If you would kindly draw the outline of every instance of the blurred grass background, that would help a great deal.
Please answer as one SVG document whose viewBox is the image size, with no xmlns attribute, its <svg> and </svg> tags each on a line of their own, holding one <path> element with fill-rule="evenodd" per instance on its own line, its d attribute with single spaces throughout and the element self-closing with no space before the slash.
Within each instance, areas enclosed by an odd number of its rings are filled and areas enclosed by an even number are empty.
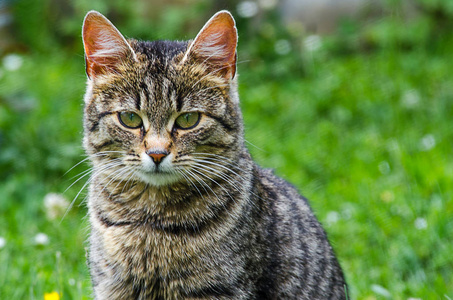
<svg viewBox="0 0 453 300">
<path fill-rule="evenodd" d="M 76 197 L 87 179 L 83 179 L 70 186 L 88 166 L 83 163 L 69 170 L 84 158 L 81 144 L 83 97 L 85 82 L 83 51 L 80 32 L 83 18 L 87 10 L 96 9 L 109 17 L 125 36 L 148 40 L 193 38 L 204 23 L 216 10 L 228 8 L 236 17 L 239 31 L 239 64 L 241 104 L 244 114 L 247 141 L 254 157 L 262 166 L 275 168 L 277 173 L 297 186 L 309 199 L 319 219 L 324 225 L 346 274 L 351 290 L 351 299 L 453 299 L 453 161 L 452 157 L 453 135 L 453 0 L 382 0 L 352 18 L 339 18 L 332 29 L 320 35 L 314 27 L 295 20 L 282 20 L 281 8 L 285 1 L 241 1 L 175 0 L 171 1 L 1 0 L 0 5 L 0 299 L 42 299 L 46 293 L 56 291 L 65 299 L 89 299 L 91 290 L 88 271 L 85 262 L 87 226 L 84 189 L 66 216 L 49 214 L 50 206 L 43 200 L 51 193 L 62 194 L 70 202 Z"/>
</svg>

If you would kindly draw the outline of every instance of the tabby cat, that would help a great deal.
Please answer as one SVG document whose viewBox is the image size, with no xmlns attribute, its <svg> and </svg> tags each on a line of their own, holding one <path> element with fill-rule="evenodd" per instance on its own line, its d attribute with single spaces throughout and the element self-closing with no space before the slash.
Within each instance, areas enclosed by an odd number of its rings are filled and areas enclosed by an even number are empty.
<svg viewBox="0 0 453 300">
<path fill-rule="evenodd" d="M 300 196 L 293 186 L 255 164 L 244 144 L 242 115 L 240 111 L 236 77 L 236 57 L 237 33 L 234 20 L 228 11 L 220 11 L 214 15 L 192 41 L 159 41 L 149 42 L 125 39 L 109 20 L 96 11 L 89 11 L 84 20 L 83 35 L 88 83 L 85 99 L 84 122 L 84 146 L 93 166 L 88 199 L 89 217 L 91 226 L 89 262 L 95 299 L 346 299 L 346 286 L 342 271 L 324 231 L 312 212 L 306 199 Z"/>
</svg>

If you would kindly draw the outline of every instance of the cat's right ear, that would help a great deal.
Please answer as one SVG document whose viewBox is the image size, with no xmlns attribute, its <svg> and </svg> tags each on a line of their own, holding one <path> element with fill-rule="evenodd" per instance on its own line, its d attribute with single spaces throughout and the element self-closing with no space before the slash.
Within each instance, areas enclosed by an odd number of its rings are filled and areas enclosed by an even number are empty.
<svg viewBox="0 0 453 300">
<path fill-rule="evenodd" d="M 230 79 L 234 78 L 236 71 L 236 63 L 237 55 L 236 50 L 238 37 L 234 19 L 230 13 L 224 10 L 217 13 L 207 22 L 198 34 L 193 42 L 189 46 L 182 60 L 182 64 L 191 57 L 197 61 L 208 65 L 217 73 L 226 79 Z"/>
<path fill-rule="evenodd" d="M 115 72 L 124 61 L 131 58 L 137 60 L 136 56 L 129 44 L 123 36 L 109 20 L 97 11 L 89 11 L 84 20 L 82 34 L 85 53 L 86 69 L 87 76 L 91 79 L 95 78 L 98 75 L 106 74 L 110 72 Z"/>
</svg>

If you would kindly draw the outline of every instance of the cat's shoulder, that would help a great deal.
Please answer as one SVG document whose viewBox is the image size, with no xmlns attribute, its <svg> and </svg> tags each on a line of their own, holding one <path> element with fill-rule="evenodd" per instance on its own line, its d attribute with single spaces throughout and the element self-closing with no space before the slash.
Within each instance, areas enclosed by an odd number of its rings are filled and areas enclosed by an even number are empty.
<svg viewBox="0 0 453 300">
<path fill-rule="evenodd" d="M 273 196 L 272 198 L 290 201 L 293 202 L 301 202 L 308 206 L 309 206 L 308 201 L 299 191 L 294 185 L 286 180 L 275 174 L 275 170 L 267 168 L 262 168 L 257 165 L 255 171 L 260 182 L 263 190 L 271 196 Z"/>
</svg>

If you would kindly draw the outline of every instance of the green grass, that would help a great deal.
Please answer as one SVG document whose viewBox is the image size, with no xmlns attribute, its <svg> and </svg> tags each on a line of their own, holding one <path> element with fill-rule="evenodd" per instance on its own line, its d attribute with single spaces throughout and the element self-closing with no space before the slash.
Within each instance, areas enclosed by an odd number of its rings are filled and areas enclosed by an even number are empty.
<svg viewBox="0 0 453 300">
<path fill-rule="evenodd" d="M 351 290 L 351 299 L 453 299 L 453 188 L 453 124 L 453 46 L 446 42 L 436 49 L 415 48 L 405 51 L 388 48 L 342 56 L 323 50 L 305 58 L 305 75 L 287 73 L 283 76 L 273 76 L 273 68 L 258 59 L 239 65 L 241 102 L 246 126 L 246 138 L 253 156 L 263 166 L 276 169 L 277 173 L 297 186 L 309 199 L 319 219 L 324 225 L 346 274 Z M 85 260 L 87 229 L 86 211 L 83 192 L 67 216 L 53 221 L 47 219 L 43 199 L 50 192 L 62 193 L 87 166 L 82 164 L 65 175 L 66 171 L 83 158 L 81 143 L 82 98 L 85 82 L 83 59 L 79 54 L 45 55 L 32 54 L 24 56 L 24 65 L 18 71 L 8 71 L 1 67 L 0 92 L 0 234 L 7 242 L 0 252 L 0 299 L 43 299 L 44 293 L 54 291 L 62 293 L 64 299 L 90 299 L 90 282 Z M 83 186 L 83 179 L 63 194 L 71 201 Z M 48 234 L 49 244 L 37 246 L 33 239 L 40 232 Z"/>
<path fill-rule="evenodd" d="M 412 297 L 423 299 L 448 299 L 453 297 L 453 246 L 449 241 L 453 235 L 452 200 L 453 161 L 451 155 L 453 136 L 453 126 L 448 122 L 452 117 L 453 83 L 450 71 L 453 67 L 450 55 L 428 56 L 423 53 L 405 53 L 391 52 L 340 58 L 327 58 L 314 64 L 312 74 L 307 78 L 296 78 L 283 82 L 242 84 L 241 88 L 248 140 L 263 150 L 250 147 L 254 155 L 264 166 L 276 168 L 278 174 L 296 184 L 309 199 L 318 216 L 325 225 L 351 285 L 353 300 L 377 296 L 372 285 L 379 285 L 388 290 L 392 299 L 405 299 Z M 415 97 L 418 103 L 408 104 L 408 97 Z"/>
<path fill-rule="evenodd" d="M 378 296 L 373 290 L 373 285 L 379 285 L 388 290 L 392 299 L 405 299 L 409 297 L 424 299 L 446 299 L 453 297 L 452 252 L 453 221 L 449 218 L 453 209 L 452 197 L 453 163 L 451 155 L 453 136 L 453 126 L 448 121 L 452 116 L 453 84 L 450 71 L 453 66 L 449 55 L 428 56 L 424 53 L 405 53 L 391 52 L 340 58 L 326 58 L 315 63 L 312 74 L 307 78 L 257 85 L 243 84 L 241 89 L 249 140 L 263 150 L 251 149 L 260 162 L 269 167 L 276 167 L 278 173 L 292 182 L 309 198 L 320 220 L 324 223 L 344 268 L 352 289 L 352 299 Z M 409 97 L 417 98 L 418 103 L 409 104 Z"/>
</svg>

